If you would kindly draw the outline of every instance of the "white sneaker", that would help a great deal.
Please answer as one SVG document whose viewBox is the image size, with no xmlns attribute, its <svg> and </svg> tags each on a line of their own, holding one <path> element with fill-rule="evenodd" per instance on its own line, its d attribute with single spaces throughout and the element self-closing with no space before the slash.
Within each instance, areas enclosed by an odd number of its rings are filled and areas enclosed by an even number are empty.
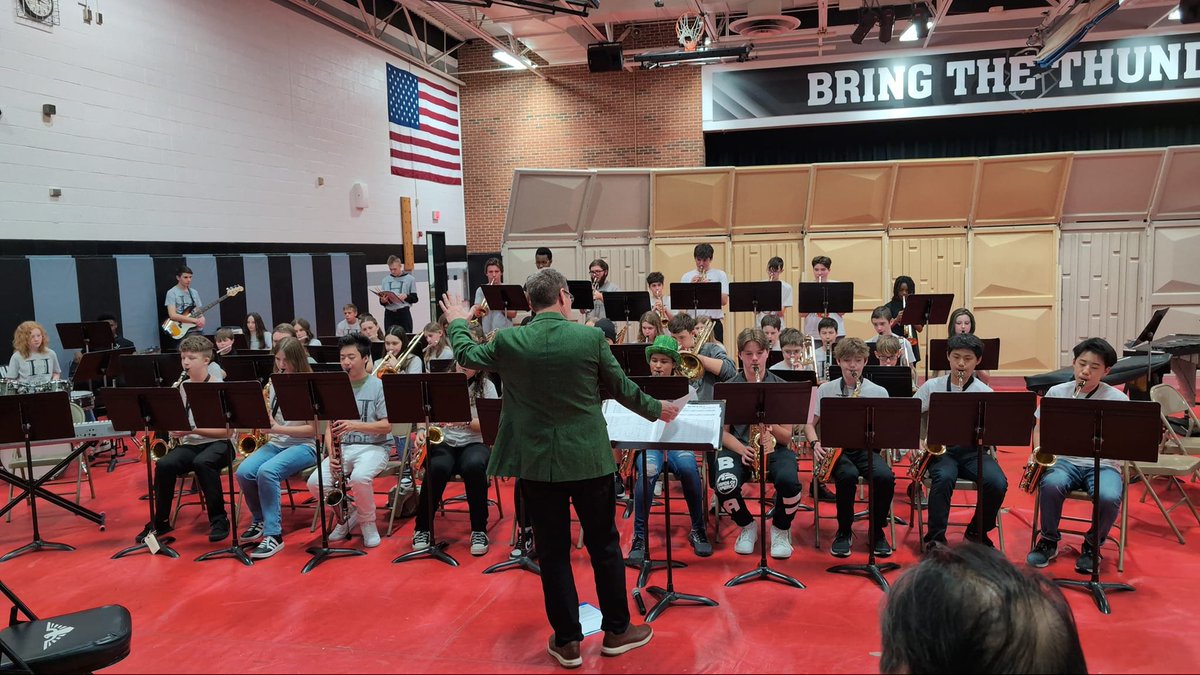
<svg viewBox="0 0 1200 675">
<path fill-rule="evenodd" d="M 778 528 L 773 525 L 771 527 L 771 545 L 770 554 L 772 558 L 783 559 L 790 558 L 793 552 L 790 529 L 786 530 Z"/>
<path fill-rule="evenodd" d="M 368 548 L 372 548 L 380 545 L 381 540 L 375 521 L 363 522 L 360 529 L 362 534 L 364 547 Z"/>
<path fill-rule="evenodd" d="M 739 554 L 746 555 L 752 554 L 757 540 L 758 532 L 758 526 L 755 522 L 743 527 L 736 540 L 735 547 L 735 552 Z"/>
<path fill-rule="evenodd" d="M 346 522 L 338 525 L 332 530 L 329 536 L 329 541 L 338 541 L 348 539 L 350 531 L 358 524 L 358 518 L 356 513 L 352 513 Z"/>
<path fill-rule="evenodd" d="M 656 481 L 653 488 L 653 492 L 655 497 L 661 497 L 663 492 L 663 481 L 664 479 L 660 476 L 659 480 Z"/>
</svg>

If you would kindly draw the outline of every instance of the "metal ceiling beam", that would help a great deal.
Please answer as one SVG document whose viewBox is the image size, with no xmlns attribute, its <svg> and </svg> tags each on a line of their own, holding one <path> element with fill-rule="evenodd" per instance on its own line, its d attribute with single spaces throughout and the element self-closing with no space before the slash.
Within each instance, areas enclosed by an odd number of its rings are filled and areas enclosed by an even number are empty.
<svg viewBox="0 0 1200 675">
<path fill-rule="evenodd" d="M 941 22 L 947 15 L 952 4 L 953 0 L 938 0 L 936 10 L 936 14 L 933 24 L 930 28 L 922 47 L 928 48 L 935 32 Z"/>
<path fill-rule="evenodd" d="M 521 56 L 494 36 L 449 9 L 429 0 L 404 0 L 405 4 L 412 2 L 441 14 L 449 21 L 501 51 L 508 53 L 519 60 Z M 536 68 L 526 69 L 544 80 L 548 77 Z"/>
</svg>

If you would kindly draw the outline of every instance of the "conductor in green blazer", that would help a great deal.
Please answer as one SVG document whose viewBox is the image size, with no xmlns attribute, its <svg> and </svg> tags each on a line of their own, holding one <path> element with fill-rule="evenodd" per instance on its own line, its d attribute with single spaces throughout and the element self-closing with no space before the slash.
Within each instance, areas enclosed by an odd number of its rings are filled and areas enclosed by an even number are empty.
<svg viewBox="0 0 1200 675">
<path fill-rule="evenodd" d="M 648 419 L 674 420 L 679 411 L 674 405 L 648 397 L 624 375 L 601 331 L 567 320 L 572 301 L 565 276 L 549 267 L 526 279 L 525 290 L 536 316 L 527 326 L 501 330 L 490 343 L 478 344 L 472 339 L 460 297 L 445 295 L 442 306 L 449 323 L 449 336 L 456 360 L 466 367 L 500 373 L 504 384 L 501 420 L 488 468 L 489 475 L 519 478 L 538 548 L 546 613 L 553 630 L 547 652 L 566 668 L 582 665 L 579 648 L 583 636 L 579 618 L 579 601 L 570 564 L 571 536 L 569 504 L 574 504 L 594 572 L 605 635 L 601 652 L 612 657 L 648 643 L 653 633 L 649 625 L 631 625 L 624 568 L 615 517 L 616 504 L 612 477 L 616 470 L 598 388 L 603 384 L 621 404 Z"/>
</svg>

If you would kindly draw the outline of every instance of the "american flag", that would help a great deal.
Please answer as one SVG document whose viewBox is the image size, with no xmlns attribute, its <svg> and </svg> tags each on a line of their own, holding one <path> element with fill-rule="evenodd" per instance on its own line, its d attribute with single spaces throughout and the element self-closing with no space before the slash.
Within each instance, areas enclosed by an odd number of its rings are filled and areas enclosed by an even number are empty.
<svg viewBox="0 0 1200 675">
<path fill-rule="evenodd" d="M 450 185 L 462 185 L 462 179 L 458 97 L 457 92 L 445 86 L 388 64 L 387 73 L 390 132 L 391 171 L 395 175 Z"/>
</svg>

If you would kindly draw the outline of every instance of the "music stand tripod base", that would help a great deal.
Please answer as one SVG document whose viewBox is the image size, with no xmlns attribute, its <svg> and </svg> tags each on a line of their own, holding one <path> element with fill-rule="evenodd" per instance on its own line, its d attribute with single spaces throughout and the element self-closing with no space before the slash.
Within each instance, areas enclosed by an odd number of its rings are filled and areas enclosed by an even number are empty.
<svg viewBox="0 0 1200 675">
<path fill-rule="evenodd" d="M 157 551 L 151 550 L 147 544 L 143 542 L 126 548 L 113 555 L 110 559 L 118 559 L 130 554 L 143 550 L 149 551 L 152 555 L 162 555 L 172 558 L 179 558 L 180 554 L 169 546 L 175 541 L 175 537 L 165 536 L 160 538 L 156 536 L 159 546 Z M 148 536 L 156 533 L 150 532 Z"/>
<path fill-rule="evenodd" d="M 306 574 L 328 558 L 348 556 L 362 556 L 367 555 L 365 551 L 359 549 L 345 548 L 333 548 L 325 546 L 313 546 L 306 549 L 306 552 L 312 556 L 302 569 L 302 574 Z"/>
<path fill-rule="evenodd" d="M 1054 578 L 1054 583 L 1062 587 L 1079 588 L 1090 592 L 1099 610 L 1104 614 L 1111 614 L 1111 609 L 1106 595 L 1106 591 L 1135 591 L 1134 587 L 1126 583 L 1103 582 L 1091 580 L 1084 581 L 1080 580 Z"/>
</svg>

